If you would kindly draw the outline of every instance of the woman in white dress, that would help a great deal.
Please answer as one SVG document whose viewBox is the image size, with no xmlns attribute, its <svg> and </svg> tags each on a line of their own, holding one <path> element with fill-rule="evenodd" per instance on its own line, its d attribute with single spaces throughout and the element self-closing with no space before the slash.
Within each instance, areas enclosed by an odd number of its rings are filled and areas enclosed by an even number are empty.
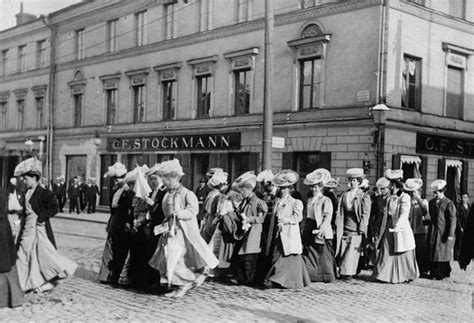
<svg viewBox="0 0 474 323">
<path fill-rule="evenodd" d="M 22 290 L 26 292 L 30 291 L 41 292 L 47 291 L 53 289 L 58 279 L 64 278 L 73 275 L 78 265 L 57 253 L 54 238 L 49 219 L 58 213 L 58 203 L 51 191 L 42 187 L 39 183 L 41 176 L 41 163 L 33 157 L 18 164 L 13 175 L 22 177 L 28 189 L 26 193 L 21 218 L 21 226 L 17 241 L 18 253 L 17 266 L 19 279 Z"/>
</svg>

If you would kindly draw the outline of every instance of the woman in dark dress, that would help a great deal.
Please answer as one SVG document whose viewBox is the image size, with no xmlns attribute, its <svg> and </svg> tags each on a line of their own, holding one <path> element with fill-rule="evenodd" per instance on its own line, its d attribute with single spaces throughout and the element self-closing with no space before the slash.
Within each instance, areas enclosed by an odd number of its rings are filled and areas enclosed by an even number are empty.
<svg viewBox="0 0 474 323">
<path fill-rule="evenodd" d="M 459 264 L 461 269 L 466 270 L 472 259 L 474 259 L 474 207 L 470 207 L 470 212 L 468 216 L 461 246 L 460 254 L 459 259 Z"/>
<path fill-rule="evenodd" d="M 333 203 L 329 197 L 323 195 L 324 185 L 330 178 L 330 173 L 325 169 L 319 169 L 305 176 L 304 184 L 311 186 L 312 192 L 312 198 L 308 201 L 306 222 L 303 232 L 303 246 L 304 244 L 303 258 L 312 282 L 330 282 L 335 280 L 336 276 L 336 266 L 334 257 L 333 240 L 333 232 L 331 224 L 333 213 Z"/>
<path fill-rule="evenodd" d="M 8 197 L 7 191 L 0 187 L 0 308 L 7 307 L 14 307 L 21 306 L 23 302 L 23 293 L 20 286 L 16 267 L 15 263 L 17 258 L 16 250 L 12 233 L 7 213 Z"/>
</svg>

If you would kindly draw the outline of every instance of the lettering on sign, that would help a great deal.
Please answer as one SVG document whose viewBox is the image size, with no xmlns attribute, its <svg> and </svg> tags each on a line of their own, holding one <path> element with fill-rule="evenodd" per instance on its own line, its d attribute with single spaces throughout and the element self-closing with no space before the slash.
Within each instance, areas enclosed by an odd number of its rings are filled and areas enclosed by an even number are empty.
<svg viewBox="0 0 474 323">
<path fill-rule="evenodd" d="M 241 137 L 240 133 L 232 133 L 228 134 L 214 134 L 192 135 L 182 135 L 134 137 L 116 138 L 107 138 L 107 151 L 164 151 L 187 150 L 236 150 L 240 149 L 241 143 Z"/>
<path fill-rule="evenodd" d="M 473 158 L 474 156 L 474 140 L 462 138 L 451 137 L 434 135 L 423 133 L 417 133 L 416 150 L 417 153 L 426 153 L 440 155 L 447 155 L 460 157 Z"/>
</svg>

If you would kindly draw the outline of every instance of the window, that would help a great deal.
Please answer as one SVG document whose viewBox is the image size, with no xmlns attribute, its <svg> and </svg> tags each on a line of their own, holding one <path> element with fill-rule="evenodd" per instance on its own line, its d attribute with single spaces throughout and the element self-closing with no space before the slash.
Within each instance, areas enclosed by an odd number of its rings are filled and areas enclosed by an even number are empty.
<svg viewBox="0 0 474 323">
<path fill-rule="evenodd" d="M 1 75 L 4 76 L 8 74 L 8 49 L 6 50 L 2 50 L 2 60 L 1 65 L 2 63 Z"/>
<path fill-rule="evenodd" d="M 449 3 L 449 15 L 459 18 L 464 19 L 466 18 L 466 0 L 450 0 Z"/>
<path fill-rule="evenodd" d="M 210 167 L 210 160 L 209 155 L 211 154 L 206 153 L 204 154 L 191 154 L 191 168 L 192 172 L 191 177 L 192 178 L 191 182 L 191 186 L 193 190 L 199 186 L 199 183 L 202 178 L 206 178 L 206 174 L 208 171 Z"/>
<path fill-rule="evenodd" d="M 409 0 L 409 2 L 415 3 L 420 5 L 425 6 L 425 0 Z"/>
<path fill-rule="evenodd" d="M 84 58 L 84 29 L 80 29 L 75 31 L 75 55 L 77 60 L 79 60 Z"/>
<path fill-rule="evenodd" d="M 143 12 L 136 13 L 135 16 L 135 46 L 141 46 L 145 45 L 145 11 L 141 11 Z"/>
<path fill-rule="evenodd" d="M 35 101 L 37 116 L 36 125 L 38 129 L 42 129 L 44 126 L 44 97 L 37 97 L 36 96 Z"/>
<path fill-rule="evenodd" d="M 25 100 L 23 99 L 19 99 L 18 101 L 17 99 L 18 117 L 18 130 L 23 130 L 24 128 L 24 118 Z"/>
<path fill-rule="evenodd" d="M 5 101 L 1 101 L 3 102 L 0 102 L 0 106 L 1 120 L 0 124 L 1 128 L 0 130 L 5 131 L 7 130 L 7 104 L 9 104 Z"/>
<path fill-rule="evenodd" d="M 26 45 L 23 45 L 18 47 L 18 71 L 21 72 L 25 72 L 26 70 Z"/>
<path fill-rule="evenodd" d="M 39 68 L 44 68 L 46 65 L 46 41 L 44 40 L 37 42 L 37 48 L 36 63 L 36 67 Z"/>
<path fill-rule="evenodd" d="M 115 89 L 110 89 L 106 90 L 106 100 L 107 120 L 107 125 L 111 125 L 116 123 L 117 107 L 117 90 Z"/>
<path fill-rule="evenodd" d="M 114 52 L 116 51 L 116 47 L 117 27 L 117 20 L 111 20 L 107 22 L 107 38 L 108 48 L 108 52 Z"/>
<path fill-rule="evenodd" d="M 82 124 L 82 112 L 83 98 L 83 94 L 81 93 L 79 94 L 77 94 L 73 95 L 74 113 L 74 127 L 80 127 Z"/>
<path fill-rule="evenodd" d="M 238 23 L 245 22 L 251 20 L 251 16 L 253 12 L 253 4 L 254 0 L 237 0 L 237 21 Z"/>
<path fill-rule="evenodd" d="M 163 120 L 171 120 L 175 118 L 176 107 L 177 91 L 177 83 L 175 80 L 173 80 L 162 82 L 163 92 Z"/>
<path fill-rule="evenodd" d="M 463 108 L 464 102 L 463 98 L 464 76 L 463 69 L 458 68 L 450 66 L 448 66 L 447 71 L 447 80 L 446 103 L 446 116 L 451 118 L 462 119 L 463 117 Z"/>
<path fill-rule="evenodd" d="M 199 31 L 202 32 L 211 29 L 212 13 L 212 7 L 213 3 L 211 2 L 214 0 L 199 0 Z"/>
<path fill-rule="evenodd" d="M 197 76 L 197 114 L 198 118 L 209 117 L 209 114 L 211 106 L 211 75 Z"/>
<path fill-rule="evenodd" d="M 325 3 L 331 2 L 335 2 L 334 1 L 322 0 L 301 0 L 301 7 L 303 8 L 307 8 L 316 6 L 321 5 Z"/>
<path fill-rule="evenodd" d="M 145 86 L 143 85 L 137 85 L 132 87 L 133 97 L 133 123 L 136 123 L 143 122 L 144 116 L 145 103 L 144 98 L 144 92 Z"/>
<path fill-rule="evenodd" d="M 402 73 L 402 87 L 401 92 L 402 97 L 401 99 L 402 107 L 414 109 L 419 110 L 421 109 L 421 59 L 405 55 L 404 58 L 404 63 L 405 67 Z"/>
<path fill-rule="evenodd" d="M 175 38 L 176 36 L 175 23 L 176 25 L 176 18 L 175 5 L 173 4 L 169 4 L 164 7 L 165 11 L 165 26 L 164 30 L 165 34 L 165 38 L 166 40 Z"/>
<path fill-rule="evenodd" d="M 235 100 L 234 104 L 235 108 L 235 114 L 240 115 L 249 114 L 250 110 L 250 91 L 251 93 L 250 84 L 250 70 L 240 70 L 234 71 L 235 83 Z"/>
<path fill-rule="evenodd" d="M 300 86 L 300 108 L 303 109 L 320 108 L 320 104 L 321 70 L 321 59 L 315 58 L 316 59 L 305 60 L 301 61 Z"/>
<path fill-rule="evenodd" d="M 231 179 L 235 179 L 242 174 L 248 171 L 254 171 L 258 169 L 258 165 L 259 153 L 230 153 L 228 160 L 228 166 L 227 168 Z"/>
</svg>

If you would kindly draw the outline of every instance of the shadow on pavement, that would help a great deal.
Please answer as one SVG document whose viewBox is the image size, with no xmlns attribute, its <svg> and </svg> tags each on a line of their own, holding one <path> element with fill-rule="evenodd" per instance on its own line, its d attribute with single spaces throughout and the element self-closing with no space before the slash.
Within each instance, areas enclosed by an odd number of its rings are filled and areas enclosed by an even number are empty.
<svg viewBox="0 0 474 323">
<path fill-rule="evenodd" d="M 245 311 L 260 316 L 265 319 L 272 320 L 276 322 L 315 322 L 315 321 L 304 318 L 274 312 L 265 310 L 257 309 L 253 309 L 246 307 L 230 304 L 220 303 L 215 304 L 221 307 L 237 311 Z"/>
</svg>

